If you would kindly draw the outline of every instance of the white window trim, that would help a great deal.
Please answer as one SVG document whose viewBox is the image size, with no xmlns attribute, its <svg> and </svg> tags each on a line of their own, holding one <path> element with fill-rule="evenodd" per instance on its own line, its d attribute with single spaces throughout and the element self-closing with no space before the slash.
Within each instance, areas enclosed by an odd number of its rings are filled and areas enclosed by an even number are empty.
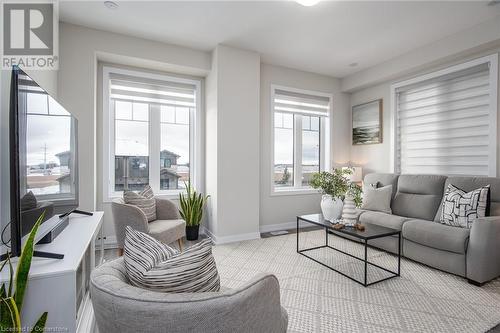
<svg viewBox="0 0 500 333">
<path fill-rule="evenodd" d="M 114 174 L 115 170 L 114 149 L 114 111 L 111 107 L 111 103 L 109 93 L 109 81 L 111 73 L 119 74 L 172 82 L 190 84 L 196 86 L 196 108 L 190 114 L 190 177 L 192 185 L 196 188 L 202 191 L 202 149 L 203 145 L 202 132 L 202 117 L 201 80 L 175 77 L 164 74 L 157 74 L 146 72 L 131 70 L 109 66 L 103 66 L 103 72 L 102 117 L 103 123 L 102 132 L 103 142 L 103 153 L 102 157 L 103 165 L 102 173 L 103 177 L 103 202 L 111 202 L 113 199 L 122 197 L 122 192 L 118 192 L 114 191 Z M 149 176 L 150 184 L 156 195 L 177 199 L 179 194 L 186 191 L 181 189 L 175 190 L 160 190 L 159 156 L 160 152 L 160 138 L 159 127 L 155 130 L 155 126 L 150 126 L 149 131 L 149 155 L 150 159 L 149 166 Z M 150 113 L 150 124 L 154 122 L 159 123 L 159 114 Z M 156 157 L 157 157 L 158 165 L 156 165 Z"/>
<path fill-rule="evenodd" d="M 270 154 L 271 152 L 270 175 L 270 182 L 271 196 L 293 195 L 312 194 L 318 194 L 318 190 L 314 189 L 309 186 L 300 186 L 276 188 L 274 182 L 274 144 L 275 140 L 274 125 L 274 103 L 276 90 L 282 90 L 316 96 L 325 97 L 329 99 L 329 105 L 327 121 L 320 121 L 320 171 L 326 171 L 330 169 L 330 158 L 331 146 L 330 133 L 332 118 L 332 111 L 333 95 L 328 93 L 294 88 L 275 84 L 271 84 L 270 112 L 271 116 L 270 127 L 271 135 Z M 301 169 L 300 156 L 297 152 L 301 146 L 302 137 L 295 135 L 295 133 L 301 133 L 302 129 L 302 122 L 295 116 L 294 130 L 294 184 L 300 184 L 302 180 L 299 176 L 302 174 Z"/>
<path fill-rule="evenodd" d="M 489 177 L 497 177 L 497 124 L 498 102 L 498 53 L 475 59 L 467 62 L 452 66 L 430 73 L 392 84 L 390 89 L 391 109 L 391 148 L 390 159 L 391 172 L 395 172 L 397 168 L 397 145 L 398 129 L 397 131 L 398 116 L 396 107 L 397 103 L 397 95 L 396 90 L 399 88 L 442 76 L 463 70 L 483 64 L 489 63 L 489 69 L 490 104 L 492 109 L 490 113 L 490 124 L 494 124 L 490 128 L 489 138 L 491 142 L 489 154 Z"/>
</svg>

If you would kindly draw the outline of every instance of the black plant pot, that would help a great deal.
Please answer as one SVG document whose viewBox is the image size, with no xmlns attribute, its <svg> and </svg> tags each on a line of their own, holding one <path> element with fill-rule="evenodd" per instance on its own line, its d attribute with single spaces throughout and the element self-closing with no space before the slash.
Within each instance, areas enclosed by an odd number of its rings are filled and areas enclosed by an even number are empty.
<svg viewBox="0 0 500 333">
<path fill-rule="evenodd" d="M 190 241 L 193 241 L 198 239 L 199 235 L 199 225 L 194 225 L 196 226 L 186 226 L 186 239 Z"/>
</svg>

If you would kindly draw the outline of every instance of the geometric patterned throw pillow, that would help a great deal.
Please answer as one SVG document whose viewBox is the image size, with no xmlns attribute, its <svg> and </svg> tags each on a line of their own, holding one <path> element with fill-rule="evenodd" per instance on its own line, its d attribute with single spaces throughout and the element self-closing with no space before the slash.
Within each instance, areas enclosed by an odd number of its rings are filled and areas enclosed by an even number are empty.
<svg viewBox="0 0 500 333">
<path fill-rule="evenodd" d="M 183 252 L 179 252 L 155 240 L 144 241 L 146 236 L 152 239 L 150 236 L 127 227 L 124 250 L 125 262 L 129 279 L 134 286 L 159 292 L 176 293 L 214 292 L 220 290 L 220 279 L 212 252 L 211 239 L 206 239 L 188 248 Z"/>
<path fill-rule="evenodd" d="M 444 197 L 440 222 L 452 226 L 466 228 L 470 228 L 476 219 L 486 216 L 490 186 L 488 185 L 470 192 L 466 192 L 449 183 L 444 196 Z"/>
<path fill-rule="evenodd" d="M 126 204 L 130 204 L 136 206 L 143 211 L 147 218 L 148 222 L 154 221 L 157 218 L 156 213 L 156 203 L 153 192 L 150 186 L 146 185 L 144 189 L 138 193 L 128 190 L 123 191 L 123 199 Z"/>
</svg>

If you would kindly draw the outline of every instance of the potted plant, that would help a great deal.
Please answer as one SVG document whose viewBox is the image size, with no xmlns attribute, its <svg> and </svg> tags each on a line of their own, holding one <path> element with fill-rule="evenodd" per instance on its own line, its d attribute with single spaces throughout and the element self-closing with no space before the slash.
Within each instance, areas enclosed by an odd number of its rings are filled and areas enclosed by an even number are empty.
<svg viewBox="0 0 500 333">
<path fill-rule="evenodd" d="M 186 222 L 186 240 L 197 240 L 199 235 L 199 226 L 202 220 L 204 207 L 209 197 L 208 195 L 204 197 L 201 193 L 197 193 L 195 189 L 191 185 L 190 181 L 186 184 L 186 193 L 179 193 L 180 207 L 179 211 L 181 216 Z"/>
<path fill-rule="evenodd" d="M 15 275 L 14 274 L 9 252 L 6 258 L 0 265 L 0 272 L 8 265 L 9 269 L 9 277 L 8 288 L 4 282 L 0 288 L 0 330 L 3 332 L 43 332 L 45 329 L 45 324 L 47 319 L 48 313 L 44 312 L 36 322 L 33 327 L 22 326 L 21 321 L 21 312 L 25 293 L 34 250 L 34 240 L 39 226 L 44 219 L 45 211 L 38 219 L 32 229 L 24 246 L 17 264 Z"/>
<path fill-rule="evenodd" d="M 349 168 L 336 168 L 331 172 L 327 172 L 325 171 L 313 174 L 310 183 L 311 186 L 316 189 L 320 189 L 323 194 L 321 202 L 321 208 L 324 218 L 330 221 L 334 221 L 340 218 L 342 214 L 343 202 L 346 196 L 352 199 L 357 207 L 361 206 L 362 199 L 361 197 L 362 191 L 361 187 L 349 181 L 348 176 L 352 174 L 353 170 Z"/>
</svg>

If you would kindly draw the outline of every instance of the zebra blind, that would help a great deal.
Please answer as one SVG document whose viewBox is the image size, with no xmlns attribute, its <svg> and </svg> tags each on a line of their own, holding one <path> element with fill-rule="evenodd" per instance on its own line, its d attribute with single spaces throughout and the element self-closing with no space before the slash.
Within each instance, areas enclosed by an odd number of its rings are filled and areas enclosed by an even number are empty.
<svg viewBox="0 0 500 333">
<path fill-rule="evenodd" d="M 111 99 L 118 100 L 150 103 L 174 106 L 196 107 L 196 87 L 193 85 L 167 81 L 160 81 L 135 77 L 120 74 L 110 73 L 110 95 Z"/>
<path fill-rule="evenodd" d="M 330 105 L 330 98 L 325 96 L 311 95 L 278 89 L 274 90 L 274 110 L 283 113 L 290 113 L 328 117 Z"/>
<path fill-rule="evenodd" d="M 491 161 L 490 154 L 495 154 L 496 143 L 490 137 L 492 132 L 496 133 L 496 123 L 491 123 L 491 114 L 496 112 L 496 107 L 492 106 L 490 79 L 490 63 L 488 62 L 456 72 L 410 85 L 397 88 L 396 93 L 397 144 L 396 159 L 396 171 L 402 173 L 416 173 L 462 175 L 491 175 Z"/>
</svg>

